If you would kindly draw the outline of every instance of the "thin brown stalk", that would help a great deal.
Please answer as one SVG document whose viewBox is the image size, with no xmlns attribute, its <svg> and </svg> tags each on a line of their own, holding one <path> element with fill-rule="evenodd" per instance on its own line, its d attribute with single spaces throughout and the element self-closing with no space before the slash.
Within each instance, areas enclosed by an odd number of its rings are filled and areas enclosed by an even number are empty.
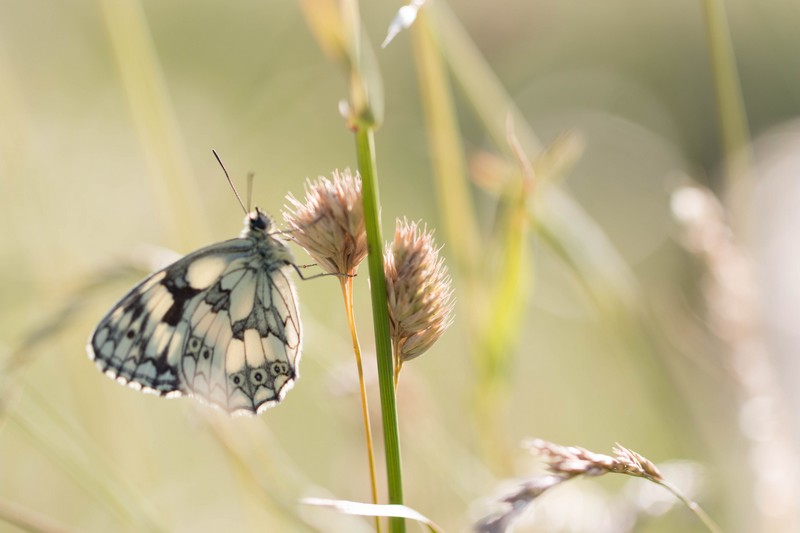
<svg viewBox="0 0 800 533">
<path fill-rule="evenodd" d="M 363 370 L 360 345 L 355 324 L 353 301 L 353 277 L 342 277 L 340 281 L 348 323 L 350 331 L 357 368 L 361 399 L 362 413 L 369 466 L 372 503 L 378 505 L 378 494 L 373 442 L 366 389 Z M 376 532 L 381 533 L 380 517 L 375 516 Z"/>
<path fill-rule="evenodd" d="M 722 529 L 720 527 L 705 511 L 701 506 L 684 495 L 679 489 L 669 482 L 663 479 L 658 480 L 647 478 L 655 483 L 663 487 L 669 491 L 693 512 L 697 516 L 710 532 L 715 533 L 722 533 Z"/>
</svg>

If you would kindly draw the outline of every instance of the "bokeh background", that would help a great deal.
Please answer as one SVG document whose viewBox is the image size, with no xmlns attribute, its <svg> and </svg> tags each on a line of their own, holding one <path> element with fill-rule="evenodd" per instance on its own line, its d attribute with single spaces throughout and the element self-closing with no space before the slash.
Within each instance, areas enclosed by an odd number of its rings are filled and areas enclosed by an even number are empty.
<svg viewBox="0 0 800 533">
<path fill-rule="evenodd" d="M 797 431 L 800 420 L 800 249 L 798 245 L 800 173 L 800 3 L 725 1 L 751 142 L 732 154 L 722 140 L 704 2 L 530 1 L 473 2 L 432 0 L 418 26 L 375 54 L 383 83 L 385 118 L 376 138 L 384 233 L 390 238 L 395 217 L 425 220 L 451 262 L 458 232 L 446 227 L 443 194 L 433 165 L 443 156 L 430 141 L 432 102 L 420 91 L 421 34 L 436 36 L 449 69 L 463 182 L 483 268 L 468 273 L 451 263 L 457 300 L 455 323 L 431 351 L 404 367 L 398 395 L 407 503 L 450 531 L 467 531 L 516 480 L 536 475 L 542 467 L 519 443 L 533 436 L 607 453 L 617 441 L 666 466 L 664 473 L 696 499 L 728 531 L 798 531 Z M 338 64 L 323 53 L 307 21 L 325 2 L 87 1 L 0 1 L 0 531 L 370 531 L 372 522 L 298 504 L 305 495 L 368 501 L 369 491 L 353 357 L 337 282 L 324 279 L 298 283 L 305 334 L 301 379 L 282 405 L 255 419 L 230 419 L 189 399 L 163 400 L 122 387 L 98 373 L 85 354 L 85 340 L 105 310 L 172 250 L 180 253 L 239 234 L 242 213 L 210 151 L 217 149 L 242 190 L 247 172 L 256 172 L 254 203 L 277 216 L 287 193 L 302 194 L 304 180 L 356 165 L 354 141 L 337 108 L 349 90 Z M 519 531 L 705 531 L 695 517 L 642 480 L 601 479 L 568 484 L 543 497 L 519 523 Z M 519 173 L 504 134 L 495 133 L 511 111 L 527 157 L 535 161 L 544 145 L 551 157 L 540 166 L 517 262 L 503 253 L 505 199 Z M 366 357 L 377 442 L 381 441 L 366 268 L 356 281 L 356 312 Z M 363 27 L 372 43 L 380 43 L 399 2 L 363 2 Z M 500 377 L 487 372 L 485 340 L 502 352 Z M 479 326 L 510 306 L 500 340 Z M 511 302 L 492 300 L 493 289 L 509 279 L 519 287 Z"/>
</svg>

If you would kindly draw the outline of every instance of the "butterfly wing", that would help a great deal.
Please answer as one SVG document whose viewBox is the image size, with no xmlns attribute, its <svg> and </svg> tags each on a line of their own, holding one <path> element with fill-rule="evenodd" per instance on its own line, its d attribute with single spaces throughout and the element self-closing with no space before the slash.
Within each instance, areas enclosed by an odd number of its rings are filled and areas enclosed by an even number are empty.
<svg viewBox="0 0 800 533">
<path fill-rule="evenodd" d="M 289 262 L 272 260 L 252 239 L 232 239 L 197 251 L 145 279 L 118 302 L 100 323 L 90 338 L 88 350 L 90 356 L 104 373 L 122 383 L 144 391 L 171 397 L 186 395 L 195 396 L 233 414 L 256 414 L 279 402 L 296 380 L 300 351 L 300 324 L 293 287 L 285 272 Z"/>
<path fill-rule="evenodd" d="M 229 269 L 203 297 L 187 321 L 189 336 L 181 361 L 182 380 L 188 392 L 224 409 L 232 414 L 258 414 L 281 401 L 298 377 L 297 367 L 299 363 L 301 333 L 295 293 L 284 264 L 265 267 L 257 257 L 239 267 Z"/>
</svg>

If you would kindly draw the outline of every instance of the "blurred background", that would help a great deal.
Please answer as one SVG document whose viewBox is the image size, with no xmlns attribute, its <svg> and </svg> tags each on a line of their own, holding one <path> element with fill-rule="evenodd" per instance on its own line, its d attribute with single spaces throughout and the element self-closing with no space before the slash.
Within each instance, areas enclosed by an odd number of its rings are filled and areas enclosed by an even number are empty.
<svg viewBox="0 0 800 533">
<path fill-rule="evenodd" d="M 709 35 L 726 36 L 705 16 L 703 2 L 533 1 L 472 2 L 431 0 L 414 27 L 374 54 L 383 81 L 384 121 L 376 136 L 384 237 L 390 240 L 396 216 L 424 220 L 435 232 L 454 278 L 457 320 L 432 350 L 404 367 L 398 393 L 406 502 L 449 531 L 468 531 L 515 482 L 541 473 L 541 464 L 519 443 L 535 436 L 608 454 L 616 441 L 651 459 L 728 531 L 800 531 L 797 450 L 800 415 L 800 249 L 795 229 L 800 226 L 800 32 L 800 3 L 733 0 L 725 2 L 740 86 L 725 84 L 724 59 L 709 59 Z M 282 405 L 255 419 L 231 419 L 190 399 L 164 400 L 119 386 L 95 370 L 84 349 L 90 331 L 115 301 L 173 250 L 181 254 L 240 233 L 242 213 L 210 151 L 216 148 L 241 191 L 248 171 L 255 172 L 254 203 L 279 218 L 286 193 L 302 194 L 304 180 L 356 165 L 354 141 L 336 106 L 348 96 L 347 79 L 317 43 L 325 29 L 308 23 L 331 3 L 115 0 L 57 2 L 0 0 L 0 531 L 370 531 L 373 522 L 297 504 L 305 495 L 369 501 L 369 487 L 354 363 L 339 288 L 331 279 L 297 282 L 305 334 L 301 378 Z M 609 477 L 568 483 L 543 496 L 518 522 L 518 531 L 706 531 L 695 517 L 657 486 Z M 356 313 L 365 354 L 376 443 L 381 441 L 366 267 L 356 280 Z M 381 42 L 400 2 L 363 2 L 363 30 L 373 44 Z M 504 127 L 509 114 L 536 183 L 516 213 L 523 175 Z M 733 89 L 732 105 L 718 112 L 716 92 Z"/>
</svg>

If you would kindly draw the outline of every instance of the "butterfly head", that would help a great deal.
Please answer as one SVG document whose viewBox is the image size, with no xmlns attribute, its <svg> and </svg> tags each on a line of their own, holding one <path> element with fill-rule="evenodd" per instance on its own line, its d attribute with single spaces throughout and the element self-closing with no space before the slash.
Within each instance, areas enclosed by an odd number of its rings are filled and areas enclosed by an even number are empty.
<svg viewBox="0 0 800 533">
<path fill-rule="evenodd" d="M 257 207 L 247 215 L 244 221 L 247 229 L 252 232 L 260 232 L 267 233 L 273 224 L 271 218 Z"/>
</svg>

